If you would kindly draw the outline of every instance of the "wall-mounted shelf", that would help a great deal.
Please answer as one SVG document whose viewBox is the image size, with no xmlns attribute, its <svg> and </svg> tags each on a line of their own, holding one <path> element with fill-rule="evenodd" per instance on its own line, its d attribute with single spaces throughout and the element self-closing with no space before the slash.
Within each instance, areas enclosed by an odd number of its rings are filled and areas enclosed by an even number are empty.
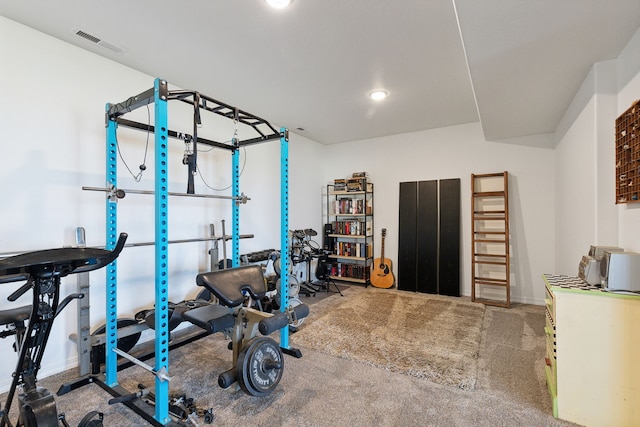
<svg viewBox="0 0 640 427">
<path fill-rule="evenodd" d="M 616 204 L 634 203 L 640 201 L 640 100 L 637 100 L 622 114 L 616 120 L 616 139 L 615 143 L 616 163 Z"/>
</svg>

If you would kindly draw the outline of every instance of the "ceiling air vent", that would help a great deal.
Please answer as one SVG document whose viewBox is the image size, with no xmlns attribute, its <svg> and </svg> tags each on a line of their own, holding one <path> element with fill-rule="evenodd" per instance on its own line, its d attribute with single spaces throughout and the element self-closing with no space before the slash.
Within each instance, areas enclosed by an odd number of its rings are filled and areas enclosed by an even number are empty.
<svg viewBox="0 0 640 427">
<path fill-rule="evenodd" d="M 126 50 L 112 43 L 105 41 L 100 38 L 81 30 L 74 30 L 73 32 L 78 36 L 83 38 L 99 46 L 109 50 L 114 53 L 121 54 Z"/>
</svg>

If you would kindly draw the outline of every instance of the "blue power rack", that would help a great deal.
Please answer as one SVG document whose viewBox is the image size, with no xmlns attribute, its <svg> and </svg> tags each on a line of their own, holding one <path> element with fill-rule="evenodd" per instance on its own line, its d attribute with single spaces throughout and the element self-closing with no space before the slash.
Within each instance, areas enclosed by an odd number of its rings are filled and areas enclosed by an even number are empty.
<svg viewBox="0 0 640 427">
<path fill-rule="evenodd" d="M 194 142 L 232 151 L 232 250 L 232 266 L 240 265 L 240 182 L 239 148 L 250 145 L 278 139 L 280 143 L 281 158 L 281 254 L 289 254 L 288 219 L 289 192 L 288 149 L 289 136 L 287 128 L 276 129 L 263 119 L 194 91 L 170 91 L 165 80 L 158 78 L 154 80 L 154 87 L 119 103 L 106 105 L 106 181 L 109 188 L 117 189 L 117 127 L 122 126 L 155 133 L 155 299 L 155 372 L 169 375 L 169 350 L 168 307 L 169 283 L 168 260 L 168 223 L 169 213 L 168 170 L 167 164 L 169 139 L 184 137 L 168 128 L 168 101 L 175 100 L 193 104 L 195 109 L 220 115 L 253 128 L 258 135 L 246 140 L 232 139 L 231 144 L 192 136 Z M 117 346 L 117 264 L 115 260 L 106 270 L 106 344 L 105 387 L 118 387 L 117 370 L 117 355 L 114 350 Z M 169 382 L 161 375 L 155 375 L 155 412 L 153 420 L 146 418 L 151 424 L 166 425 L 172 421 L 169 412 Z M 106 234 L 107 250 L 115 246 L 118 234 L 117 225 L 117 197 L 107 197 L 106 208 Z M 130 111 L 154 103 L 155 121 L 154 126 L 128 120 L 123 117 Z M 285 273 L 281 279 L 281 311 L 287 310 L 289 279 Z M 289 346 L 289 329 L 286 325 L 281 330 L 280 347 L 289 354 L 300 354 Z M 283 271 L 288 271 L 290 259 L 283 255 Z"/>
</svg>

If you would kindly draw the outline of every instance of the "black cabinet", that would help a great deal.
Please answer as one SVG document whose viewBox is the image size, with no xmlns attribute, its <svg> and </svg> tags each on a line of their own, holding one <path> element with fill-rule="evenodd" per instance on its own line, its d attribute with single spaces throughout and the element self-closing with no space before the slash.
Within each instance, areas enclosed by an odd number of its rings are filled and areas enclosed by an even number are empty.
<svg viewBox="0 0 640 427">
<path fill-rule="evenodd" d="M 460 179 L 447 179 L 412 182 L 401 182 L 399 190 L 399 202 L 398 289 L 427 293 L 460 296 Z"/>
</svg>

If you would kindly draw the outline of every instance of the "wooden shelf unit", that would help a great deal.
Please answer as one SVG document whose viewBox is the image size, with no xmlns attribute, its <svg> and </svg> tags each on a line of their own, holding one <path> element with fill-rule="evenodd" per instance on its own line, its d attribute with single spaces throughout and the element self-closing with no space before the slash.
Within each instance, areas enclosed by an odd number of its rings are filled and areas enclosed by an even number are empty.
<svg viewBox="0 0 640 427">
<path fill-rule="evenodd" d="M 640 100 L 636 100 L 631 107 L 618 117 L 615 122 L 616 130 L 615 150 L 616 156 L 616 204 L 635 203 L 640 201 Z"/>
<path fill-rule="evenodd" d="M 499 173 L 481 174 L 471 174 L 472 261 L 472 301 L 495 306 L 510 308 L 510 263 L 508 183 L 508 171 Z M 503 288 L 504 292 L 499 291 L 499 295 L 495 294 L 496 288 Z"/>
<path fill-rule="evenodd" d="M 332 232 L 325 235 L 325 239 L 329 240 L 329 258 L 331 262 L 329 266 L 329 275 L 331 279 L 368 285 L 370 281 L 370 271 L 373 259 L 373 241 L 374 237 L 373 220 L 373 183 L 368 182 L 366 178 L 360 178 L 362 183 L 361 190 L 336 190 L 334 184 L 327 185 L 326 223 L 332 225 Z"/>
</svg>

